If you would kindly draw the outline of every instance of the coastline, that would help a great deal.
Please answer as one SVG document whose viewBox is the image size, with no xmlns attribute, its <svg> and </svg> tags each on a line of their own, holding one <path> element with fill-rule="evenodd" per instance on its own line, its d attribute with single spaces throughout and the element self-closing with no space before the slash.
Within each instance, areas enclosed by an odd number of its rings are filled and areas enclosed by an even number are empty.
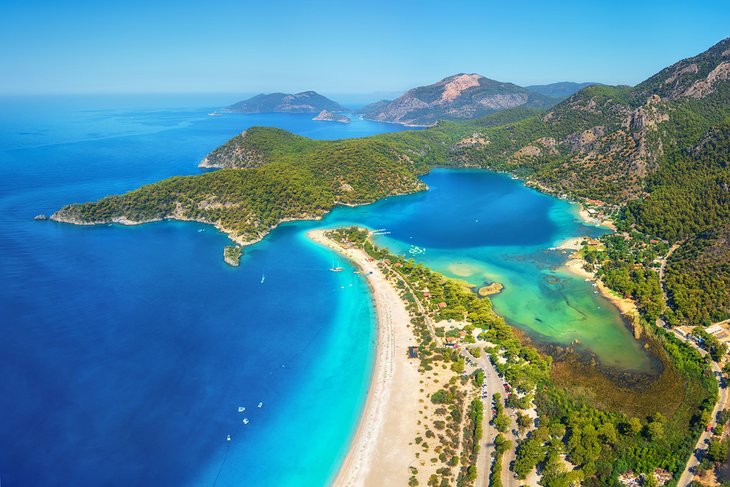
<svg viewBox="0 0 730 487">
<path fill-rule="evenodd" d="M 410 316 L 401 297 L 372 259 L 359 249 L 344 248 L 325 236 L 325 229 L 307 231 L 308 239 L 337 252 L 360 268 L 369 285 L 376 309 L 377 319 L 377 340 L 374 365 L 366 400 L 356 430 L 344 459 L 332 484 L 337 486 L 392 485 L 407 485 L 410 473 L 405 462 L 412 457 L 415 450 L 413 440 L 417 434 L 417 421 L 419 409 L 419 396 L 418 392 L 420 376 L 417 363 L 411 363 L 407 357 L 407 346 L 417 343 L 409 326 Z"/>
<path fill-rule="evenodd" d="M 641 338 L 641 326 L 639 326 L 639 312 L 635 302 L 631 299 L 620 296 L 615 293 L 600 279 L 596 276 L 595 272 L 587 271 L 584 267 L 586 262 L 578 253 L 582 247 L 582 242 L 591 237 L 585 236 L 569 237 L 556 245 L 553 249 L 568 251 L 572 251 L 568 259 L 563 265 L 570 273 L 584 278 L 593 282 L 596 289 L 618 309 L 622 316 L 626 318 L 631 326 L 631 330 L 636 339 Z M 616 228 L 611 220 L 606 219 L 601 221 L 590 215 L 581 203 L 578 215 L 585 224 L 606 228 L 615 232 Z"/>
</svg>

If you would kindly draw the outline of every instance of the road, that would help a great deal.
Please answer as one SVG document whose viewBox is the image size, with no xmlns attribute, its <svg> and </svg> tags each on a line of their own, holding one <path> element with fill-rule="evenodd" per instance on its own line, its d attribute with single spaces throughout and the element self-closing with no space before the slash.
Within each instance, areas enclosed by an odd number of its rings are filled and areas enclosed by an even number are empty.
<svg viewBox="0 0 730 487">
<path fill-rule="evenodd" d="M 694 476 L 693 470 L 699 463 L 712 435 L 711 431 L 704 431 L 701 435 L 697 442 L 693 453 L 688 460 L 682 473 L 678 481 L 678 487 L 684 487 L 690 484 Z M 710 361 L 710 365 L 711 369 L 718 383 L 719 391 L 719 397 L 712 411 L 710 424 L 714 426 L 717 413 L 726 407 L 728 400 L 728 389 L 724 386 L 721 367 L 714 361 Z M 668 296 L 664 278 L 665 274 L 666 264 L 671 256 L 681 244 L 681 241 L 672 245 L 666 255 L 663 259 L 659 271 L 659 277 L 665 303 L 668 308 Z M 687 338 L 676 331 L 676 329 L 671 330 L 675 337 L 693 347 L 704 357 L 709 354 L 697 345 L 694 341 Z M 662 318 L 658 318 L 655 325 L 666 328 L 666 324 Z"/>
<path fill-rule="evenodd" d="M 691 482 L 694 476 L 692 471 L 699 463 L 699 459 L 702 455 L 713 432 L 704 431 L 701 435 L 695 447 L 694 453 L 690 457 L 678 482 L 678 487 L 685 487 Z M 711 425 L 715 426 L 715 420 L 717 413 L 727 405 L 729 391 L 727 387 L 722 387 L 723 383 L 722 378 L 722 371 L 719 365 L 712 360 L 710 364 L 713 374 L 718 382 L 719 388 L 719 397 L 712 411 L 712 416 Z M 695 342 L 689 340 L 673 330 L 675 336 L 681 340 L 697 349 L 702 356 L 706 356 L 707 352 L 699 347 Z"/>
<path fill-rule="evenodd" d="M 483 354 L 480 358 L 474 360 L 477 368 L 481 368 L 485 374 L 485 382 L 487 390 L 487 397 L 482 400 L 485 408 L 482 425 L 484 434 L 477 462 L 477 479 L 474 486 L 485 486 L 489 484 L 489 476 L 495 447 L 494 440 L 498 432 L 491 424 L 492 415 L 491 412 L 493 401 L 493 394 L 496 392 L 503 392 L 503 387 L 502 382 L 493 365 L 489 360 L 487 354 Z"/>
<path fill-rule="evenodd" d="M 459 353 L 466 359 L 471 361 L 476 365 L 468 367 L 467 372 L 471 373 L 479 367 L 484 371 L 488 394 L 487 398 L 482 399 L 485 409 L 483 417 L 483 441 L 477 461 L 477 479 L 474 486 L 489 486 L 489 477 L 495 448 L 494 439 L 498 432 L 491 424 L 492 417 L 491 413 L 494 393 L 499 392 L 504 400 L 506 395 L 504 389 L 503 383 L 487 354 L 482 354 L 480 358 L 476 359 L 463 348 L 459 348 Z M 518 487 L 526 483 L 517 481 L 509 467 L 516 456 L 517 439 L 512 432 L 518 429 L 514 410 L 504 408 L 510 418 L 512 425 L 509 432 L 504 436 L 512 442 L 512 447 L 504 453 L 502 465 L 502 482 L 505 487 Z M 393 272 L 397 277 L 411 293 L 418 308 L 424 318 L 427 325 L 438 347 L 442 347 L 443 343 L 436 333 L 434 324 L 427 311 L 421 302 L 420 296 L 398 272 Z"/>
</svg>

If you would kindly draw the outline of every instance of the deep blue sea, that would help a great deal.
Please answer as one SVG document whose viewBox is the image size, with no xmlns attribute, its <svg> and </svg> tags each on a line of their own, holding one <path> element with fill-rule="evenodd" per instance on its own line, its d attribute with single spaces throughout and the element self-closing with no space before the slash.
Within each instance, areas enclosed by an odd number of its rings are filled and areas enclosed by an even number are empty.
<svg viewBox="0 0 730 487">
<path fill-rule="evenodd" d="M 308 241 L 303 232 L 312 227 L 356 223 L 392 231 L 379 242 L 405 254 L 413 243 L 427 249 L 415 257 L 450 275 L 478 283 L 500 280 L 507 286 L 494 304 L 513 324 L 542 339 L 563 343 L 577 339 L 609 365 L 640 369 L 650 365 L 612 308 L 586 283 L 560 269 L 564 257 L 546 249 L 566 236 L 601 232 L 578 222 L 573 205 L 538 193 L 505 176 L 481 171 L 438 170 L 425 177 L 430 192 L 388 199 L 362 208 L 339 208 L 322 221 L 286 223 L 247 251 L 238 269 L 223 264 L 222 250 L 229 240 L 211 227 L 192 223 L 165 222 L 133 227 L 112 226 L 82 227 L 33 220 L 34 214 L 49 214 L 68 202 L 93 200 L 174 175 L 198 173 L 197 163 L 206 153 L 251 125 L 272 125 L 314 138 L 344 138 L 401 130 L 400 126 L 355 120 L 349 125 L 310 121 L 311 115 L 207 115 L 210 111 L 237 100 L 211 96 L 141 97 L 36 97 L 0 99 L 0 477 L 3 487 L 129 485 L 180 486 L 316 486 L 326 484 L 336 471 L 354 431 L 368 385 L 375 338 L 373 312 L 365 283 L 353 272 L 328 273 L 334 255 Z"/>
</svg>

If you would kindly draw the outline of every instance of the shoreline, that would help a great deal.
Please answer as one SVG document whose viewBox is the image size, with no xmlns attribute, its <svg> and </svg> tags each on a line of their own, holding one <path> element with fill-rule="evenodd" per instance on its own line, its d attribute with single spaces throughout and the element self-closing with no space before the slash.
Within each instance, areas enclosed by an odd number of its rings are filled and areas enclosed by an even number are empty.
<svg viewBox="0 0 730 487">
<path fill-rule="evenodd" d="M 355 433 L 350 441 L 347 453 L 331 485 L 337 486 L 394 485 L 407 485 L 410 473 L 405 462 L 412 457 L 413 441 L 417 434 L 420 376 L 417 365 L 407 359 L 407 346 L 417 344 L 409 325 L 411 317 L 401 297 L 372 259 L 360 249 L 346 249 L 324 235 L 326 230 L 316 229 L 307 232 L 307 237 L 319 244 L 337 252 L 361 269 L 367 281 L 376 310 L 377 322 L 377 340 L 374 365 L 366 398 Z"/>
<path fill-rule="evenodd" d="M 638 322 L 639 314 L 638 310 L 634 301 L 629 298 L 625 298 L 617 295 L 600 280 L 594 272 L 585 270 L 583 266 L 585 262 L 581 257 L 576 257 L 574 253 L 564 265 L 567 270 L 577 276 L 585 278 L 593 282 L 596 288 L 602 296 L 609 300 L 627 320 L 629 320 L 634 337 L 640 339 L 640 327 L 636 326 Z"/>
</svg>

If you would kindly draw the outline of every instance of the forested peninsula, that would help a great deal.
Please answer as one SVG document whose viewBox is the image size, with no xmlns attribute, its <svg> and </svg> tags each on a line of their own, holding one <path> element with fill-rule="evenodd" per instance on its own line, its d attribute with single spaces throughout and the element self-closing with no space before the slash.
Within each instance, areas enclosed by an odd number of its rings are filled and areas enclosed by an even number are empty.
<svg viewBox="0 0 730 487">
<path fill-rule="evenodd" d="M 256 127 L 248 129 L 209 154 L 201 165 L 224 169 L 193 176 L 170 178 L 122 195 L 109 196 L 96 202 L 68 205 L 53 214 L 53 220 L 78 224 L 137 223 L 167 219 L 194 220 L 215 225 L 241 245 L 256 242 L 282 221 L 319 218 L 335 206 L 366 204 L 387 196 L 409 193 L 426 189 L 419 177 L 435 166 L 481 167 L 513 174 L 544 191 L 592 203 L 604 212 L 613 214 L 621 231 L 636 232 L 640 245 L 632 245 L 631 260 L 643 260 L 662 251 L 649 242 L 660 241 L 668 245 L 684 240 L 704 249 L 703 259 L 690 262 L 679 254 L 669 263 L 668 291 L 678 315 L 693 321 L 725 318 L 729 313 L 727 272 L 708 277 L 704 269 L 729 266 L 722 252 L 711 251 L 726 240 L 730 211 L 730 81 L 730 39 L 726 39 L 699 55 L 676 63 L 634 87 L 591 85 L 549 110 L 514 108 L 469 121 L 443 121 L 429 129 L 334 141 L 316 141 L 273 128 Z M 714 298 L 702 294 L 703 312 L 685 297 L 698 295 L 699 278 L 679 279 L 674 276 L 691 274 L 710 281 Z M 644 279 L 624 256 L 611 267 L 635 281 Z M 622 290 L 646 302 L 652 299 L 646 290 L 637 291 L 627 284 Z"/>
<path fill-rule="evenodd" d="M 476 167 L 511 173 L 540 190 L 579 201 L 615 221 L 616 233 L 601 238 L 601 245 L 586 245 L 580 252 L 588 268 L 617 293 L 636 302 L 640 318 L 636 328 L 665 366 L 658 381 L 638 395 L 588 372 L 567 371 L 566 365 L 554 364 L 550 380 L 541 378 L 535 391 L 539 414 L 546 422 L 517 448 L 513 471 L 523 476 L 537 465 L 551 466 L 564 451 L 585 485 L 614 485 L 619 474 L 632 470 L 651 480 L 659 467 L 678 480 L 695 440 L 712 423 L 718 388 L 708 366 L 725 352 L 711 337 L 700 340 L 708 354 L 702 358 L 691 345 L 677 339 L 671 328 L 683 325 L 708 325 L 730 317 L 730 265 L 728 247 L 730 224 L 730 38 L 699 55 L 670 66 L 635 87 L 593 85 L 583 89 L 550 109 L 513 108 L 468 121 L 442 121 L 428 129 L 337 141 L 315 141 L 274 128 L 252 127 L 209 154 L 201 165 L 221 169 L 195 176 L 175 177 L 120 195 L 108 196 L 96 202 L 66 205 L 51 217 L 57 221 L 81 224 L 116 222 L 128 224 L 167 219 L 192 220 L 213 224 L 242 245 L 258 241 L 279 223 L 289 220 L 319 218 L 337 205 L 362 205 L 389 196 L 426 190 L 419 177 L 435 166 Z M 479 303 L 475 296 L 460 295 L 446 300 L 449 310 L 460 301 L 466 313 Z M 514 354 L 538 365 L 543 360 L 515 341 Z M 568 485 L 557 475 L 554 483 L 545 479 L 543 485 Z M 484 325 L 495 334 L 504 332 L 491 322 Z"/>
</svg>

